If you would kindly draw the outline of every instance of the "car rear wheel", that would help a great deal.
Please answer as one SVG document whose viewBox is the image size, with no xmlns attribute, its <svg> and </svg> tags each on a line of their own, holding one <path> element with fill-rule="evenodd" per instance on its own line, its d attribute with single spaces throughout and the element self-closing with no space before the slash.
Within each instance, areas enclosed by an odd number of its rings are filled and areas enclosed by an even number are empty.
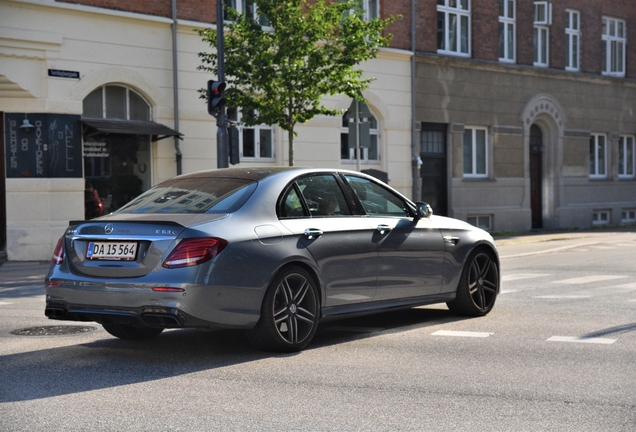
<svg viewBox="0 0 636 432">
<path fill-rule="evenodd" d="M 460 280 L 457 291 L 457 296 L 453 301 L 447 302 L 447 305 L 452 312 L 462 315 L 469 316 L 483 316 L 489 313 L 494 306 L 499 286 L 499 268 L 496 260 L 490 252 L 481 249 L 471 253 L 465 264 Z"/>
<path fill-rule="evenodd" d="M 284 269 L 277 275 L 269 287 L 265 295 L 262 307 L 260 319 L 255 328 L 247 332 L 249 341 L 258 348 L 268 351 L 281 352 L 292 352 L 301 350 L 311 341 L 317 329 L 320 310 L 320 304 L 316 285 L 312 277 L 302 267 L 292 266 Z"/>
<path fill-rule="evenodd" d="M 107 332 L 118 338 L 128 340 L 143 340 L 152 339 L 162 333 L 163 328 L 145 327 L 138 327 L 114 323 L 103 323 L 102 325 Z"/>
</svg>

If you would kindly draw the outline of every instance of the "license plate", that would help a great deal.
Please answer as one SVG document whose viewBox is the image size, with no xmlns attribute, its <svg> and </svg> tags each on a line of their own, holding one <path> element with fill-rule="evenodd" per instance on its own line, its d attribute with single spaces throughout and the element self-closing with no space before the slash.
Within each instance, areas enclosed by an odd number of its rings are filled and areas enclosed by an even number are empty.
<svg viewBox="0 0 636 432">
<path fill-rule="evenodd" d="M 136 256 L 137 246 L 137 242 L 90 242 L 88 246 L 87 255 L 87 259 L 118 260 L 134 260 Z"/>
</svg>

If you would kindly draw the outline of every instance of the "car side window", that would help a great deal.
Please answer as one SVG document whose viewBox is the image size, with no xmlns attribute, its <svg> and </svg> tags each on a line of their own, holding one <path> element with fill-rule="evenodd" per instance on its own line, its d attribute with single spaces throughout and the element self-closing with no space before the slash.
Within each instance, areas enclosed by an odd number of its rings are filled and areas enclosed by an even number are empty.
<svg viewBox="0 0 636 432">
<path fill-rule="evenodd" d="M 296 187 L 291 187 L 287 192 L 282 202 L 282 206 L 280 208 L 280 216 L 283 218 L 288 218 L 301 217 L 305 216 L 300 197 L 299 196 L 295 188 Z"/>
<path fill-rule="evenodd" d="M 330 174 L 325 174 L 306 177 L 302 178 L 297 181 L 297 185 L 306 203 L 312 217 L 339 216 L 351 215 L 351 211 L 348 205 L 344 195 L 334 176 Z"/>
<path fill-rule="evenodd" d="M 359 177 L 347 175 L 345 177 L 357 196 L 367 214 L 371 216 L 386 216 L 401 217 L 410 216 L 408 206 L 403 199 L 377 184 L 367 179 Z"/>
</svg>

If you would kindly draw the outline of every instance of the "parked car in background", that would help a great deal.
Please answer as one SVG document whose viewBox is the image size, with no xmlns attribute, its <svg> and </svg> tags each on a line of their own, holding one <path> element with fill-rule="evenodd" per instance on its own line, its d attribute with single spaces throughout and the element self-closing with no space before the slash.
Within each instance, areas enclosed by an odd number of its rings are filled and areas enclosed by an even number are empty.
<svg viewBox="0 0 636 432">
<path fill-rule="evenodd" d="M 375 178 L 353 171 L 297 168 L 234 168 L 183 175 L 157 185 L 116 212 L 88 221 L 72 222 L 57 245 L 46 281 L 46 315 L 51 319 L 100 322 L 109 333 L 122 339 L 147 339 L 157 336 L 166 328 L 203 328 L 224 327 L 245 329 L 251 342 L 260 349 L 284 352 L 301 350 L 311 341 L 321 320 L 435 303 L 445 302 L 451 311 L 462 315 L 483 316 L 492 310 L 500 287 L 499 258 L 493 239 L 487 232 L 455 219 L 433 215 L 429 205 L 413 202 Z"/>
</svg>

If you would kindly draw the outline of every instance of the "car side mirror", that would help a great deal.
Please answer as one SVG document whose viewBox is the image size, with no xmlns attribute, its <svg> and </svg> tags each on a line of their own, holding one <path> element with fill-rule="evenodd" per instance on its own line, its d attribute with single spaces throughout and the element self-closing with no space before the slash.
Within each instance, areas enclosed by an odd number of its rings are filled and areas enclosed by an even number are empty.
<svg viewBox="0 0 636 432">
<path fill-rule="evenodd" d="M 430 205 L 424 202 L 416 202 L 416 219 L 429 218 L 433 215 L 433 211 Z"/>
</svg>

